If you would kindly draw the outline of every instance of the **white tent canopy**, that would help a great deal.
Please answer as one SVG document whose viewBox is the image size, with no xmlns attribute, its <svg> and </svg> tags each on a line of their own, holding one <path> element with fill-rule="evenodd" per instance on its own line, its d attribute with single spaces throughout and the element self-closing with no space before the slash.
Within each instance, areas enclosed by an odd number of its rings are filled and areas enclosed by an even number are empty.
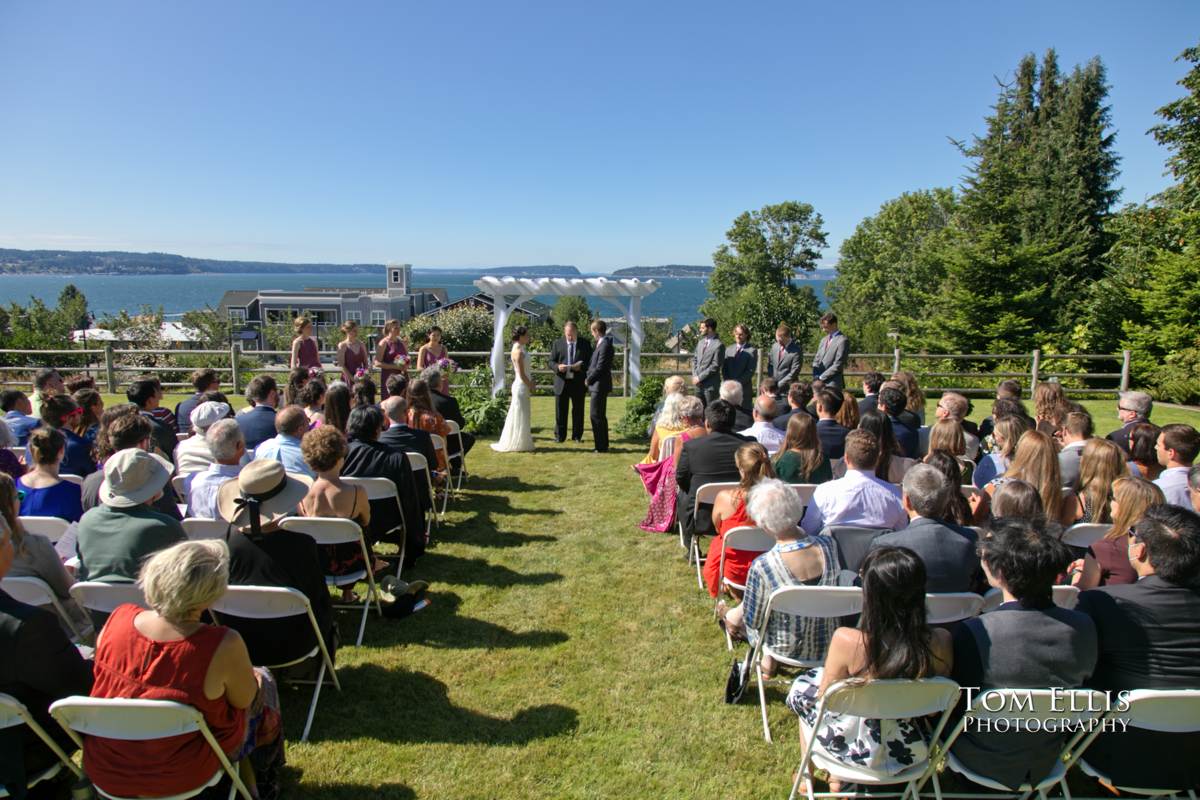
<svg viewBox="0 0 1200 800">
<path fill-rule="evenodd" d="M 659 282 L 634 279 L 615 280 L 603 278 L 524 278 L 487 276 L 473 282 L 476 287 L 492 296 L 494 307 L 494 338 L 491 360 L 493 375 L 493 394 L 498 394 L 505 388 L 505 367 L 506 343 L 504 339 L 504 330 L 513 310 L 523 303 L 539 295 L 563 296 L 567 295 L 598 297 L 616 307 L 627 320 L 629 327 L 629 378 L 632 391 L 640 384 L 640 352 L 644 337 L 641 322 L 641 299 L 659 289 Z"/>
</svg>

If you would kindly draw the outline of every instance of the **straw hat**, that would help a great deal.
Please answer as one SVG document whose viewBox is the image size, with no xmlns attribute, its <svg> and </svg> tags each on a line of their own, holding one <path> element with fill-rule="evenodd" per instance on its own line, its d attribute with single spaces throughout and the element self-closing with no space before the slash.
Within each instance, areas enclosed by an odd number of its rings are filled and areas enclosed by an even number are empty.
<svg viewBox="0 0 1200 800">
<path fill-rule="evenodd" d="M 251 505 L 257 505 L 260 525 L 264 525 L 295 512 L 298 504 L 307 494 L 310 482 L 305 477 L 287 473 L 280 462 L 268 459 L 257 459 L 245 465 L 234 480 L 227 481 L 218 492 L 217 510 L 221 518 L 237 527 L 252 527 Z"/>
<path fill-rule="evenodd" d="M 104 478 L 99 490 L 99 501 L 105 505 L 120 508 L 131 508 L 148 502 L 163 490 L 173 470 L 173 464 L 162 457 L 139 448 L 129 448 L 113 454 L 104 464 Z"/>
</svg>

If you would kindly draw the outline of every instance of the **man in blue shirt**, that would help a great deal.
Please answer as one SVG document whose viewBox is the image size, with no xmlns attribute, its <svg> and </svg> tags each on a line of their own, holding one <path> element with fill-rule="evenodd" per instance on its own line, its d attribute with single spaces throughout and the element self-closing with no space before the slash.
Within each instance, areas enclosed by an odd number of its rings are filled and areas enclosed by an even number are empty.
<svg viewBox="0 0 1200 800">
<path fill-rule="evenodd" d="M 304 410 L 298 406 L 287 406 L 275 415 L 275 425 L 278 435 L 262 443 L 255 449 L 254 458 L 277 461 L 283 464 L 288 473 L 303 474 L 315 479 L 315 474 L 305 461 L 301 449 L 301 440 L 308 428 L 309 422 Z"/>
<path fill-rule="evenodd" d="M 32 415 L 32 405 L 26 394 L 18 390 L 7 390 L 0 394 L 0 408 L 4 413 L 4 420 L 16 438 L 18 446 L 27 446 L 29 434 L 41 424 L 40 420 Z"/>
</svg>

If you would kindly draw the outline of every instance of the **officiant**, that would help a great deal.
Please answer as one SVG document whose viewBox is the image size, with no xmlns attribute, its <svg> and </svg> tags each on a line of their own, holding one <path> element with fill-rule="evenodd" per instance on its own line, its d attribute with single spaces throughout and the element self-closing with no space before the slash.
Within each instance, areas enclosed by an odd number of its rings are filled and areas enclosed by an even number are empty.
<svg viewBox="0 0 1200 800">
<path fill-rule="evenodd" d="M 568 321 L 564 326 L 564 336 L 555 341 L 551 349 L 549 362 L 553 375 L 553 387 L 556 408 L 554 437 L 556 442 L 563 442 L 566 437 L 568 414 L 569 410 L 571 423 L 571 439 L 582 443 L 584 426 L 584 400 L 587 390 L 585 383 L 586 366 L 590 361 L 592 350 L 590 342 L 579 337 L 576 322 Z"/>
</svg>

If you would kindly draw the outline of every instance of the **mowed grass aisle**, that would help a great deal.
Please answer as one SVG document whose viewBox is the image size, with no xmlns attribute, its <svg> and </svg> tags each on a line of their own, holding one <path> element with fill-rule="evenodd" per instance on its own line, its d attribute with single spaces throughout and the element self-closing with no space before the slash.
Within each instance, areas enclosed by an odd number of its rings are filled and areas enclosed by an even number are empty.
<svg viewBox="0 0 1200 800">
<path fill-rule="evenodd" d="M 552 399 L 534 399 L 535 454 L 497 454 L 482 441 L 469 457 L 472 476 L 413 575 L 431 581 L 432 607 L 403 621 L 370 619 L 363 647 L 343 647 L 338 658 L 344 691 L 324 690 L 309 744 L 289 745 L 289 798 L 499 798 L 768 797 L 784 793 L 797 757 L 795 726 L 776 697 L 776 745 L 763 742 L 756 703 L 727 707 L 721 699 L 730 657 L 712 617 L 709 596 L 699 591 L 675 536 L 643 533 L 636 527 L 647 505 L 640 482 L 628 466 L 642 457 L 644 446 L 616 439 L 608 455 L 593 454 L 585 445 L 554 444 Z M 284 710 L 289 737 L 298 739 L 309 694 L 285 691 Z M 353 641 L 354 614 L 341 614 L 343 640 Z M 609 419 L 621 418 L 622 400 L 612 400 Z"/>
</svg>

